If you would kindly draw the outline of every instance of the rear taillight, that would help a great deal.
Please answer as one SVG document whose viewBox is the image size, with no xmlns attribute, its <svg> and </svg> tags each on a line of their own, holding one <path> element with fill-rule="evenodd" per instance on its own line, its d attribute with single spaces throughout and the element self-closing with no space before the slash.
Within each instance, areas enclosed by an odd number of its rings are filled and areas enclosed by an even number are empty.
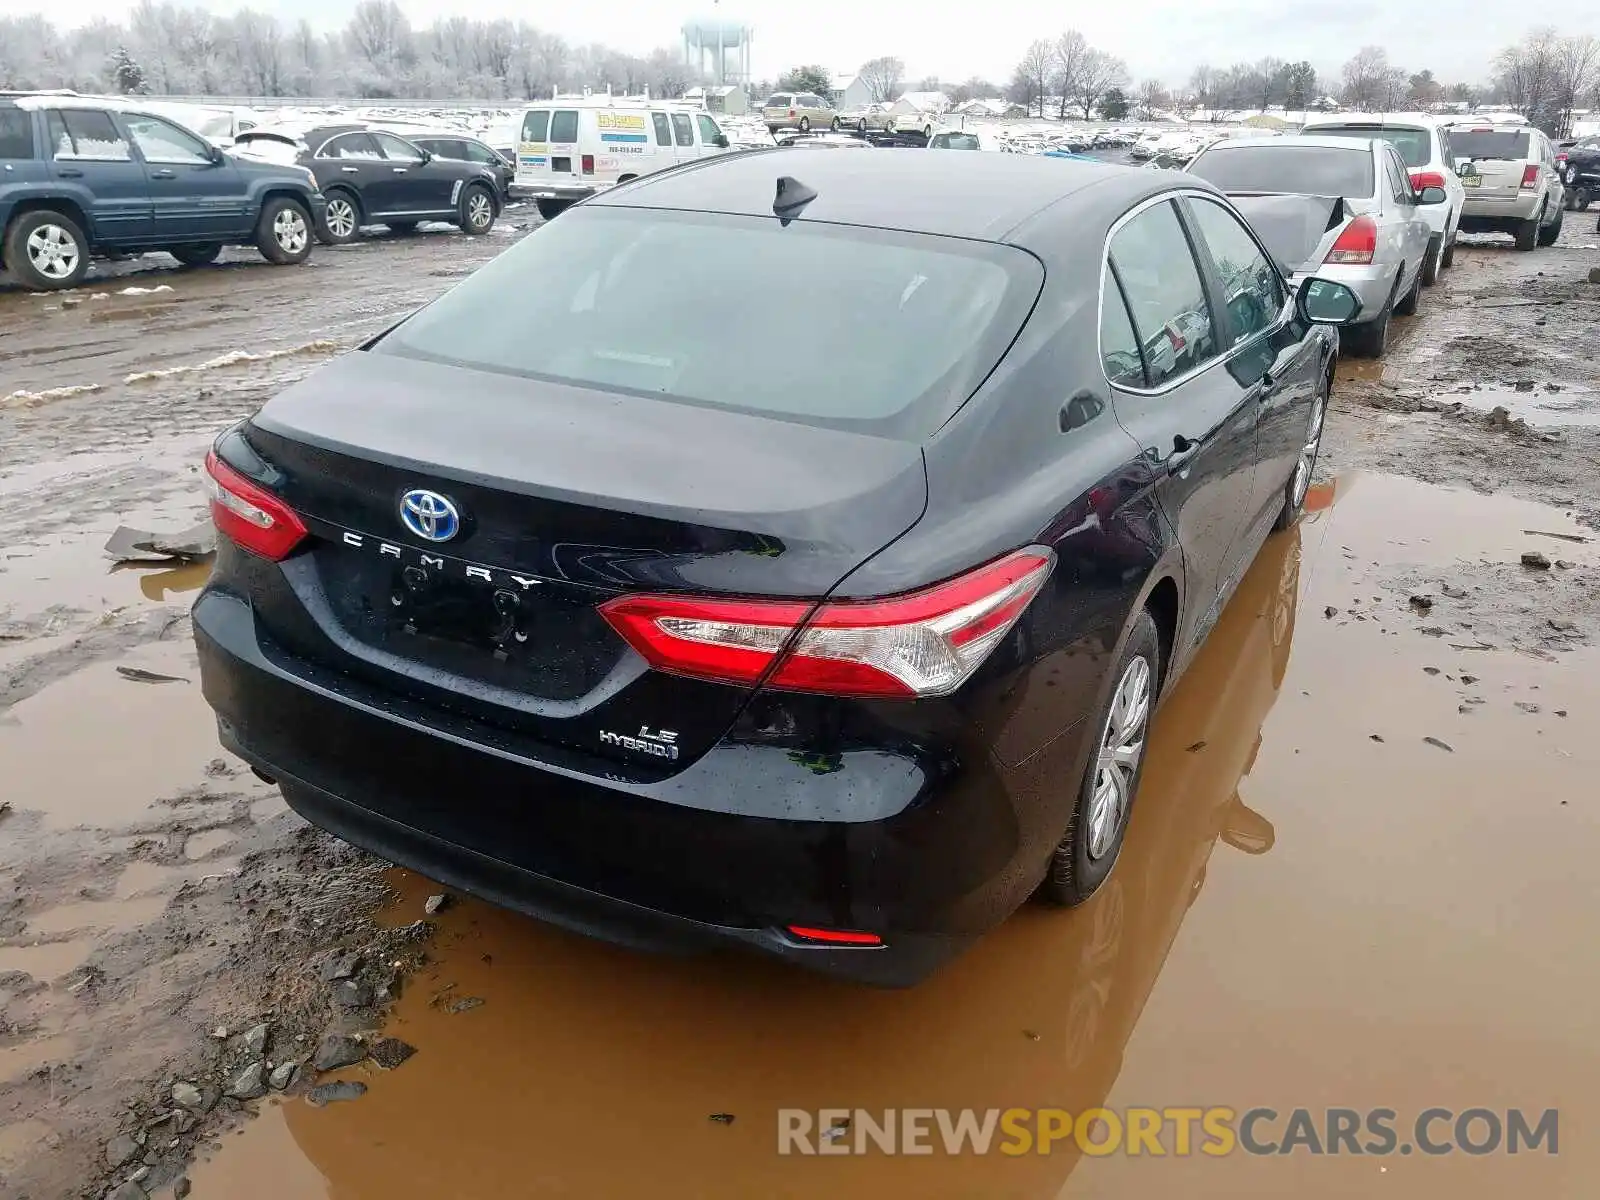
<svg viewBox="0 0 1600 1200">
<path fill-rule="evenodd" d="M 869 932 L 840 930 L 791 925 L 785 927 L 788 934 L 799 941 L 835 945 L 861 947 L 875 947 L 884 945 L 882 937 Z"/>
<path fill-rule="evenodd" d="M 1537 165 L 1530 164 L 1525 166 L 1520 187 L 1526 190 L 1532 190 L 1538 186 L 1539 169 Z"/>
<path fill-rule="evenodd" d="M 708 599 L 670 596 L 627 596 L 607 602 L 598 611 L 654 669 L 697 678 L 752 685 L 766 678 L 766 687 L 823 694 L 912 698 L 950 694 L 969 678 L 1011 628 L 1044 583 L 1055 560 L 1051 551 L 1030 547 L 967 574 L 919 592 L 879 600 L 826 602 L 814 610 L 804 602 Z"/>
<path fill-rule="evenodd" d="M 590 175 L 594 174 L 595 166 L 595 159 L 593 155 L 586 154 L 581 156 L 581 173 L 584 175 Z"/>
<path fill-rule="evenodd" d="M 1181 353 L 1186 345 L 1186 340 L 1174 324 L 1168 323 L 1163 330 L 1175 354 Z"/>
<path fill-rule="evenodd" d="M 221 460 L 213 450 L 208 452 L 205 461 L 205 482 L 210 498 L 211 515 L 217 530 L 245 549 L 274 561 L 282 561 L 308 533 L 296 513 L 276 496 L 252 482 Z"/>
<path fill-rule="evenodd" d="M 1427 187 L 1437 187 L 1443 189 L 1446 185 L 1443 173 L 1432 171 L 1411 172 L 1410 178 L 1413 190 L 1419 193 Z"/>
<path fill-rule="evenodd" d="M 1377 236 L 1377 226 L 1370 216 L 1361 215 L 1354 218 L 1343 230 L 1326 256 L 1324 262 L 1330 264 L 1371 264 L 1375 253 Z"/>
<path fill-rule="evenodd" d="M 788 110 L 788 117 L 791 119 L 796 116 L 796 110 L 792 108 Z"/>
</svg>

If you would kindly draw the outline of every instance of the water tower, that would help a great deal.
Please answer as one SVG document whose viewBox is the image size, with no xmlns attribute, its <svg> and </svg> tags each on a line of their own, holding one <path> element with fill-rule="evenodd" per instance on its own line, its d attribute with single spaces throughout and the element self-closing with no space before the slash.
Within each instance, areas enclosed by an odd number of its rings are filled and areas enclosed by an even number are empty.
<svg viewBox="0 0 1600 1200">
<path fill-rule="evenodd" d="M 718 13 L 711 16 L 693 19 L 683 24 L 684 59 L 697 77 L 709 75 L 716 85 L 747 85 L 750 80 L 750 48 L 753 29 L 739 20 L 727 18 Z"/>
</svg>

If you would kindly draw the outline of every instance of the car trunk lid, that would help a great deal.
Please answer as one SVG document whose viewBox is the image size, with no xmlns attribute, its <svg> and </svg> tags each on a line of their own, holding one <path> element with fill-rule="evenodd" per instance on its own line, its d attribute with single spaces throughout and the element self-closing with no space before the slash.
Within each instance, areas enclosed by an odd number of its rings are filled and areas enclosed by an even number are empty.
<svg viewBox="0 0 1600 1200">
<path fill-rule="evenodd" d="M 1256 231 L 1280 268 L 1292 275 L 1313 273 L 1320 268 L 1340 234 L 1353 218 L 1366 207 L 1342 197 L 1289 194 L 1230 193 L 1231 201 Z"/>
<path fill-rule="evenodd" d="M 270 468 L 276 490 L 303 518 L 311 537 L 282 567 L 292 597 L 257 604 L 258 617 L 287 649 L 418 700 L 448 708 L 529 739 L 601 756 L 636 772 L 667 772 L 694 759 L 726 731 L 751 689 L 649 672 L 596 609 L 613 596 L 646 592 L 820 600 L 851 570 L 917 522 L 926 502 L 926 479 L 918 444 L 750 415 L 357 352 L 277 396 L 252 420 L 245 438 Z M 459 532 L 434 542 L 404 522 L 402 504 L 420 492 L 448 499 L 459 513 Z"/>
</svg>

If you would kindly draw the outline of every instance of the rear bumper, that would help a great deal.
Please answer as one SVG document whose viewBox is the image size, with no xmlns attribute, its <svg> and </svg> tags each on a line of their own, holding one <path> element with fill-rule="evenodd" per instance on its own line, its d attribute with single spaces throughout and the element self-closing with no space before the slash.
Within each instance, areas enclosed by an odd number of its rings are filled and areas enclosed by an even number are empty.
<svg viewBox="0 0 1600 1200">
<path fill-rule="evenodd" d="M 513 192 L 518 198 L 536 200 L 543 199 L 576 202 L 606 190 L 615 185 L 608 183 L 570 185 L 564 184 L 547 184 L 513 185 Z"/>
<path fill-rule="evenodd" d="M 1041 876 L 1051 843 L 1014 797 L 1019 779 L 1060 781 L 1063 764 L 1047 753 L 1003 776 L 987 758 L 970 770 L 946 770 L 943 780 L 899 762 L 885 775 L 885 754 L 847 755 L 829 771 L 858 771 L 863 793 L 903 788 L 904 807 L 882 820 L 783 820 L 689 807 L 654 795 L 735 771 L 749 790 L 804 786 L 818 775 L 783 745 L 721 744 L 663 785 L 630 785 L 562 772 L 432 730 L 401 696 L 379 707 L 342 695 L 327 674 L 301 673 L 258 629 L 249 603 L 212 587 L 195 604 L 194 625 L 205 696 L 216 712 L 223 744 L 279 782 L 289 803 L 307 819 L 353 844 L 492 902 L 586 934 L 638 948 L 674 951 L 730 944 L 751 948 L 821 971 L 887 987 L 913 984 L 956 955 L 1025 900 Z M 804 943 L 783 932 L 788 925 L 871 931 L 884 939 L 882 948 L 837 948 Z"/>
<path fill-rule="evenodd" d="M 1515 223 L 1530 220 L 1537 215 L 1545 197 L 1540 192 L 1528 192 L 1509 197 L 1491 197 L 1479 195 L 1469 189 L 1465 196 L 1461 226 L 1469 231 L 1475 227 L 1494 229 L 1508 222 Z"/>
</svg>

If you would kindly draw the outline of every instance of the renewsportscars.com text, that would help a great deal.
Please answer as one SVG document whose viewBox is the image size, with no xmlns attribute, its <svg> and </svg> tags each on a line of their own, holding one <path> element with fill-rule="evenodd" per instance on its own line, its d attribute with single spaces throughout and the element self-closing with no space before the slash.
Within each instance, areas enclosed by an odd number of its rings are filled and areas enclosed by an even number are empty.
<svg viewBox="0 0 1600 1200">
<path fill-rule="evenodd" d="M 1273 1108 L 1169 1107 L 1092 1108 L 1076 1113 L 1063 1109 L 780 1109 L 777 1114 L 778 1153 L 784 1155 L 1024 1155 L 1074 1151 L 1093 1156 L 1288 1155 L 1479 1155 L 1559 1152 L 1559 1110 L 1428 1108 L 1408 1117 L 1386 1108 L 1271 1109 Z"/>
</svg>

